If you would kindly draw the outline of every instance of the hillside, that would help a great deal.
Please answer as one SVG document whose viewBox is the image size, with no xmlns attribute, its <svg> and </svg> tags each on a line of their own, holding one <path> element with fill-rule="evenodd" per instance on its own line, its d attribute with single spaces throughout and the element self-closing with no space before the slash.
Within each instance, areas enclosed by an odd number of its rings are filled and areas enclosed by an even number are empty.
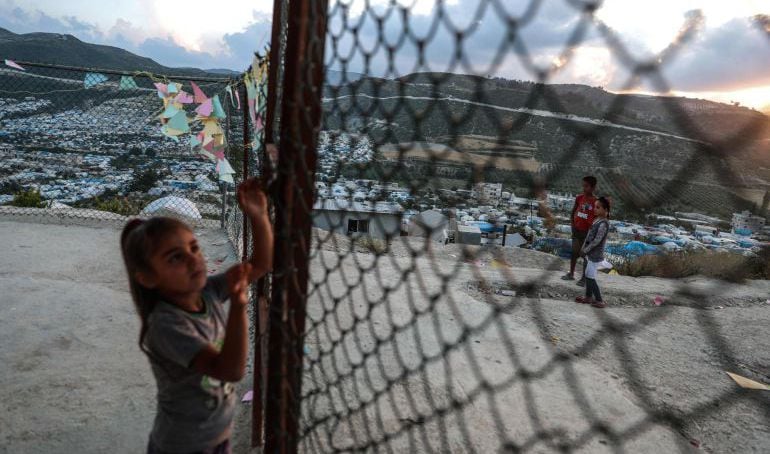
<svg viewBox="0 0 770 454">
<path fill-rule="evenodd" d="M 84 42 L 71 35 L 51 33 L 37 33 L 17 34 L 5 29 L 0 28 L 0 55 L 13 60 L 26 61 L 72 66 L 129 71 L 147 71 L 160 74 L 177 74 L 190 76 L 213 77 L 223 74 L 218 71 L 210 72 L 193 68 L 172 68 L 164 66 L 151 59 L 134 54 L 121 48 Z"/>
<path fill-rule="evenodd" d="M 464 171 L 451 172 L 455 180 L 449 186 L 463 186 L 481 169 L 486 181 L 501 182 L 511 188 L 530 189 L 533 178 L 545 178 L 551 190 L 574 191 L 581 176 L 590 173 L 599 176 L 603 192 L 616 197 L 621 206 L 662 211 L 673 211 L 684 208 L 728 216 L 735 210 L 751 208 L 755 200 L 745 194 L 763 194 L 770 186 L 770 117 L 751 109 L 704 100 L 659 96 L 646 96 L 611 93 L 599 88 L 577 85 L 544 85 L 531 82 L 449 74 L 420 73 L 393 80 L 367 78 L 338 87 L 326 87 L 324 104 L 326 128 L 368 133 L 378 145 L 413 141 L 449 145 L 462 152 L 475 153 L 464 145 L 463 137 L 479 136 L 502 145 L 520 141 L 535 145 L 534 158 L 540 164 L 537 172 L 511 171 L 492 158 L 474 169 L 467 164 Z M 430 169 L 414 166 L 400 173 L 401 180 L 432 175 Z"/>
</svg>

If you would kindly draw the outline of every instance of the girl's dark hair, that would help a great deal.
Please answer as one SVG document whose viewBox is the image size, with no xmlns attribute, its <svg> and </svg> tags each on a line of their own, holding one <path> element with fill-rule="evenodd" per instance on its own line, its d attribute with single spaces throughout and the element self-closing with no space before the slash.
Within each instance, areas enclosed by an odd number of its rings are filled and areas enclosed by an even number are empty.
<svg viewBox="0 0 770 454">
<path fill-rule="evenodd" d="M 597 202 L 601 204 L 603 208 L 607 211 L 607 218 L 609 219 L 610 212 L 611 206 L 611 202 L 609 198 L 604 196 L 597 198 Z"/>
<path fill-rule="evenodd" d="M 173 218 L 165 217 L 155 217 L 145 220 L 134 218 L 126 223 L 121 234 L 121 250 L 128 276 L 130 291 L 136 309 L 141 321 L 141 325 L 138 344 L 141 350 L 151 358 L 153 357 L 143 343 L 147 330 L 148 319 L 159 299 L 157 292 L 141 285 L 135 276 L 140 272 L 149 273 L 153 272 L 150 261 L 151 255 L 163 238 L 181 229 L 191 231 L 190 227 L 183 222 Z"/>
</svg>

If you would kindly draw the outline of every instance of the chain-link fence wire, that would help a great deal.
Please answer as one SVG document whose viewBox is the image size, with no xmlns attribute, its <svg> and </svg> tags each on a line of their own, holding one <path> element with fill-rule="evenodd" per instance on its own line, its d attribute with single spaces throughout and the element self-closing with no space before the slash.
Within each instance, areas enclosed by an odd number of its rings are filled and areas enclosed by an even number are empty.
<svg viewBox="0 0 770 454">
<path fill-rule="evenodd" d="M 715 438 L 698 429 L 735 412 L 748 412 L 761 426 L 770 420 L 767 397 L 740 389 L 720 375 L 706 379 L 683 372 L 677 360 L 651 362 L 644 336 L 665 336 L 687 307 L 680 334 L 699 347 L 692 358 L 707 358 L 716 371 L 733 371 L 766 382 L 769 374 L 761 358 L 737 350 L 736 337 L 725 331 L 712 305 L 733 303 L 757 308 L 766 298 L 743 294 L 740 286 L 718 281 L 669 281 L 613 292 L 624 312 L 594 310 L 554 299 L 571 298 L 583 291 L 559 280 L 564 261 L 493 245 L 499 228 L 534 227 L 535 215 L 552 220 L 546 192 L 575 192 L 585 174 L 597 175 L 600 194 L 613 197 L 612 218 L 645 221 L 649 213 L 705 212 L 723 216 L 751 206 L 735 193 L 745 186 L 745 175 L 767 149 L 767 117 L 747 109 L 718 110 L 713 104 L 672 98 L 645 98 L 546 84 L 574 59 L 574 52 L 593 32 L 628 72 L 628 91 L 645 79 L 661 92 L 670 90 L 661 70 L 691 38 L 701 16 L 691 15 L 672 44 L 654 58 L 638 62 L 596 12 L 602 4 L 567 0 L 561 5 L 576 16 L 558 60 L 543 67 L 529 51 L 522 31 L 535 22 L 544 2 L 532 0 L 519 12 L 503 1 L 481 0 L 466 5 L 462 19 L 446 2 L 437 1 L 428 20 L 411 15 L 409 5 L 338 2 L 275 2 L 290 14 L 280 47 L 284 99 L 276 109 L 282 121 L 276 202 L 276 262 L 271 318 L 271 352 L 275 386 L 267 398 L 267 432 L 298 438 L 301 450 L 310 452 L 361 451 L 457 452 L 530 451 L 689 451 L 699 435 L 716 444 Z M 473 190 L 477 183 L 500 183 L 525 196 L 524 205 L 491 204 Z M 504 24 L 496 44 L 480 63 L 466 47 L 490 20 Z M 536 82 L 512 81 L 493 76 L 508 64 L 522 65 Z M 659 395 L 657 386 L 680 394 L 687 383 L 664 383 L 656 374 L 699 384 L 700 395 Z M 486 204 L 485 231 L 457 215 Z M 714 253 L 710 259 L 733 271 L 748 264 L 725 253 Z M 563 333 L 564 313 L 585 321 L 582 333 Z M 314 77 L 325 45 L 326 81 L 321 94 Z M 655 293 L 666 294 L 666 308 L 644 308 Z M 323 108 L 323 124 L 317 146 L 307 144 L 320 127 L 314 111 Z M 302 233 L 308 219 L 313 220 L 312 242 Z M 301 375 L 301 405 L 294 407 L 285 401 L 297 398 Z M 430 57 L 439 53 L 447 63 L 436 68 Z M 750 443 L 762 445 L 762 434 L 753 432 Z M 680 359 L 682 345 L 667 344 Z M 594 365 L 603 359 L 611 373 Z M 746 333 L 760 343 L 761 332 Z"/>
<path fill-rule="evenodd" d="M 193 83 L 208 97 L 218 96 L 230 116 L 236 102 L 227 91 L 235 80 L 217 77 L 154 74 L 71 67 L 33 62 L 20 62 L 24 70 L 7 67 L 0 69 L 0 204 L 4 213 L 55 217 L 123 221 L 130 216 L 172 215 L 194 224 L 203 224 L 220 227 L 223 216 L 223 189 L 232 192 L 232 186 L 220 180 L 213 153 L 207 157 L 202 154 L 203 144 L 191 144 L 190 138 L 201 131 L 203 124 L 196 120 Z M 180 106 L 185 112 L 175 120 L 164 106 L 162 90 L 168 89 L 171 83 L 184 93 L 171 95 L 186 98 Z M 161 115 L 169 127 L 190 128 L 191 132 L 169 136 L 162 133 Z M 221 146 L 229 150 L 230 137 L 225 137 Z"/>
</svg>

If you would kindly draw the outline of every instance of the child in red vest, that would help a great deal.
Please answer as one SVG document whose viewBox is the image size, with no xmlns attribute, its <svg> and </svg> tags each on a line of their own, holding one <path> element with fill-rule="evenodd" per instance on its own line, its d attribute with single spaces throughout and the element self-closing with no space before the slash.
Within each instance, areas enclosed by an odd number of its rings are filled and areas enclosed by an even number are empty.
<svg viewBox="0 0 770 454">
<path fill-rule="evenodd" d="M 578 257 L 587 235 L 594 221 L 594 209 L 597 198 L 594 195 L 597 184 L 597 179 L 593 176 L 586 176 L 582 179 L 583 193 L 577 196 L 572 211 L 571 219 L 572 235 L 572 253 L 570 263 L 570 271 L 561 278 L 565 280 L 574 280 L 574 275 Z M 582 275 L 577 284 L 580 286 L 585 286 L 585 270 L 587 262 L 584 258 Z"/>
</svg>

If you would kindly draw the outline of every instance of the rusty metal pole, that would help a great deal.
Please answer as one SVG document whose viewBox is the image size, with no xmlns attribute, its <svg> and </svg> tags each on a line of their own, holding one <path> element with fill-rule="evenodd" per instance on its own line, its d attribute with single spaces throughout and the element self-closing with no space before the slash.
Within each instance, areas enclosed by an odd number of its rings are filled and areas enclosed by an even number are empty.
<svg viewBox="0 0 770 454">
<path fill-rule="evenodd" d="M 321 102 L 324 72 L 323 68 L 326 26 L 327 0 L 290 0 L 288 14 L 288 30 L 281 101 L 280 148 L 276 186 L 276 241 L 272 298 L 270 307 L 269 338 L 265 440 L 265 453 L 296 453 L 299 442 L 299 421 L 303 356 L 303 336 L 305 324 L 310 244 L 312 220 L 311 216 L 317 155 L 316 147 L 321 118 Z"/>
<path fill-rule="evenodd" d="M 250 138 L 249 115 L 248 108 L 243 108 L 243 151 L 242 164 L 242 180 L 245 181 L 249 175 L 249 167 L 248 162 L 250 145 Z M 242 236 L 243 240 L 242 251 L 242 260 L 248 260 L 248 242 L 249 238 L 248 231 L 248 219 L 242 212 Z M 247 100 L 247 93 L 245 85 L 244 83 L 239 87 L 241 99 Z"/>
<path fill-rule="evenodd" d="M 254 323 L 255 336 L 254 341 L 253 370 L 253 379 L 252 426 L 251 443 L 252 447 L 262 446 L 264 442 L 264 426 L 266 379 L 267 372 L 266 361 L 268 349 L 267 326 L 267 321 L 269 317 L 269 291 L 270 279 L 266 276 L 258 280 L 256 287 L 256 301 Z M 276 104 L 278 89 L 280 82 L 278 78 L 282 60 L 282 36 L 285 0 L 274 0 L 273 9 L 272 31 L 270 45 L 270 54 L 268 59 L 267 92 L 259 94 L 266 97 L 265 107 L 264 138 L 265 145 L 275 143 L 276 119 Z M 274 186 L 269 184 L 273 181 L 273 163 L 265 147 L 260 162 L 260 175 L 263 180 L 268 197 L 268 204 L 272 206 Z"/>
</svg>

